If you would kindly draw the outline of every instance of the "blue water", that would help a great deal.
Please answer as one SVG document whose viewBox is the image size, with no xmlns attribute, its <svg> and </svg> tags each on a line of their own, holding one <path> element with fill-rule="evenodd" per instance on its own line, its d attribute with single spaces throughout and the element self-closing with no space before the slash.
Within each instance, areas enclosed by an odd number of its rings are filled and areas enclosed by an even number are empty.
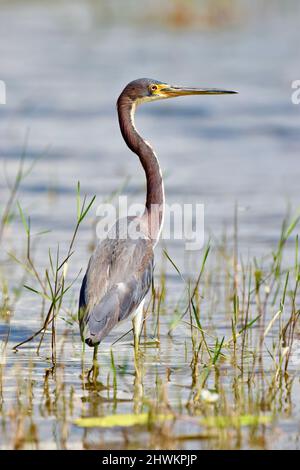
<svg viewBox="0 0 300 470">
<path fill-rule="evenodd" d="M 299 78 L 299 27 L 298 14 L 286 10 L 284 15 L 257 15 L 251 19 L 243 18 L 233 26 L 220 28 L 178 29 L 146 21 L 134 23 L 106 21 L 93 2 L 64 2 L 59 3 L 3 2 L 0 8 L 0 79 L 5 80 L 7 88 L 7 104 L 0 107 L 0 156 L 1 160 L 0 187 L 1 207 L 8 196 L 6 174 L 13 179 L 27 134 L 26 162 L 38 161 L 23 183 L 18 197 L 26 214 L 30 214 L 33 231 L 48 230 L 52 232 L 39 238 L 35 258 L 40 269 L 47 263 L 47 250 L 59 242 L 63 251 L 69 239 L 76 215 L 75 195 L 77 180 L 81 182 L 82 194 L 97 195 L 97 202 L 81 229 L 70 267 L 70 277 L 85 269 L 93 236 L 96 206 L 128 179 L 125 192 L 133 203 L 144 201 L 144 176 L 137 159 L 124 145 L 118 127 L 115 102 L 123 86 L 134 78 L 147 76 L 175 84 L 233 89 L 240 92 L 236 96 L 188 98 L 149 104 L 138 110 L 136 122 L 138 128 L 153 145 L 160 160 L 165 178 L 167 203 L 199 202 L 205 206 L 205 237 L 220 237 L 226 227 L 232 235 L 235 203 L 238 205 L 240 253 L 259 256 L 274 249 L 278 241 L 281 224 L 289 205 L 293 213 L 299 206 L 300 107 L 291 103 L 291 82 Z M 21 297 L 10 325 L 9 347 L 29 335 L 39 324 L 40 299 L 28 292 Z M 18 284 L 21 273 L 5 254 L 10 250 L 22 256 L 24 252 L 25 236 L 18 216 L 7 231 L 1 255 L 10 289 Z M 80 389 L 80 344 L 77 328 L 73 327 L 74 334 L 64 362 L 66 380 L 75 390 L 76 409 L 74 416 L 81 415 L 85 393 Z M 52 415 L 45 420 L 36 404 L 35 414 L 41 447 L 60 447 L 56 434 L 60 425 Z M 163 244 L 186 276 L 198 271 L 201 254 L 193 256 L 186 262 L 183 241 L 170 241 Z M 9 348 L 8 359 L 7 399 L 13 402 L 14 366 L 27 369 L 33 348 L 29 347 L 15 356 Z M 294 417 L 288 430 L 281 424 L 281 434 L 268 441 L 268 447 L 295 447 L 299 430 Z M 154 357 L 152 365 L 158 368 L 177 364 L 182 351 L 165 337 L 165 357 L 162 363 Z M 171 265 L 166 263 L 168 288 L 174 303 L 184 287 Z M 44 356 L 39 360 L 34 359 L 37 398 L 42 393 L 44 368 L 50 361 Z M 83 432 L 72 426 L 68 440 L 68 447 L 84 447 Z M 299 415 L 299 382 L 295 382 L 293 391 L 295 416 Z M 70 295 L 70 307 L 75 310 L 81 274 Z M 160 246 L 157 250 L 157 277 L 160 271 L 162 256 Z M 131 405 L 120 401 L 118 412 L 127 412 Z M 119 357 L 130 355 L 126 344 L 118 350 Z M 5 337 L 9 325 L 2 321 L 0 332 Z M 1 442 L 2 447 L 13 446 L 7 435 Z M 178 376 L 183 385 L 187 380 L 182 370 Z M 292 260 L 293 246 L 287 249 L 288 260 Z M 129 385 L 124 396 L 131 397 Z M 229 328 L 223 320 L 222 332 Z M 210 447 L 199 441 L 197 445 Z M 177 388 L 170 393 L 175 397 Z M 62 322 L 60 332 L 66 327 Z"/>
</svg>

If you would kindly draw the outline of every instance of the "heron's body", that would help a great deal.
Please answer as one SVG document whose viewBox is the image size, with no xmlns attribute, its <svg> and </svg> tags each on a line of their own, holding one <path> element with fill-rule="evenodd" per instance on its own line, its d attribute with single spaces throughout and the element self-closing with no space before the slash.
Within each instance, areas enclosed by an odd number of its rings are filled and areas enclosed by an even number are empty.
<svg viewBox="0 0 300 470">
<path fill-rule="evenodd" d="M 153 270 L 153 260 L 154 256 L 152 240 L 145 234 L 141 233 L 141 237 L 136 240 L 124 237 L 124 230 L 122 226 L 117 232 L 117 238 L 113 239 L 107 238 L 99 243 L 90 260 L 87 271 L 82 284 L 80 296 L 80 307 L 79 314 L 81 334 L 85 341 L 91 346 L 99 343 L 111 330 L 115 325 L 132 316 L 136 313 L 151 285 Z M 130 218 L 118 221 L 117 225 L 129 225 L 138 219 Z"/>
<path fill-rule="evenodd" d="M 142 216 L 118 220 L 113 230 L 113 238 L 108 234 L 107 238 L 100 241 L 90 259 L 88 267 L 82 283 L 79 305 L 79 318 L 81 337 L 89 346 L 97 346 L 119 322 L 136 315 L 133 326 L 136 340 L 139 335 L 142 323 L 142 307 L 144 299 L 151 285 L 153 273 L 154 248 L 158 241 L 162 227 L 164 208 L 164 190 L 163 181 L 158 160 L 152 148 L 138 133 L 134 124 L 134 114 L 137 105 L 145 102 L 185 95 L 234 93 L 222 90 L 208 89 L 198 89 L 173 87 L 161 82 L 149 79 L 139 79 L 128 84 L 120 95 L 117 104 L 118 114 L 121 132 L 126 143 L 131 150 L 138 155 L 146 175 L 147 187 L 145 210 Z M 136 237 L 132 237 L 132 228 Z"/>
</svg>

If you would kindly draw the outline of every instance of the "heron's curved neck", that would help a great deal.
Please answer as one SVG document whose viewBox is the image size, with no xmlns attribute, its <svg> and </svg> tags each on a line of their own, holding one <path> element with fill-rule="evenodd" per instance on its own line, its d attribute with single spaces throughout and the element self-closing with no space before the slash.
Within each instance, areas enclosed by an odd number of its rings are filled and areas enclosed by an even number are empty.
<svg viewBox="0 0 300 470">
<path fill-rule="evenodd" d="M 134 122 L 134 117 L 136 105 L 129 97 L 121 95 L 118 100 L 117 106 L 119 121 L 121 132 L 126 143 L 131 150 L 137 154 L 144 169 L 146 175 L 147 185 L 147 190 L 145 214 L 148 218 L 148 226 L 152 239 L 157 242 L 161 231 L 163 219 L 164 205 L 164 187 L 159 162 L 151 146 L 140 136 L 135 127 Z"/>
</svg>

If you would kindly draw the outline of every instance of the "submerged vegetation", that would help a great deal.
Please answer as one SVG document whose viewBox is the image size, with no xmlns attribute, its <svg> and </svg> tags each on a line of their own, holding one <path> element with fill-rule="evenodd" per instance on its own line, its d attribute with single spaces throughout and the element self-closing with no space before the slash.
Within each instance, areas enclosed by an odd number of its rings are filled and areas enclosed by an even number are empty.
<svg viewBox="0 0 300 470">
<path fill-rule="evenodd" d="M 133 360 L 131 332 L 117 330 L 100 348 L 98 378 L 90 380 L 87 372 L 92 360 L 90 351 L 85 351 L 80 342 L 77 321 L 78 272 L 67 276 L 67 268 L 72 264 L 76 235 L 95 198 L 81 200 L 79 183 L 77 189 L 77 213 L 74 230 L 67 249 L 62 255 L 59 246 L 54 255 L 50 248 L 43 255 L 49 259 L 42 271 L 37 268 L 34 254 L 35 246 L 30 221 L 17 197 L 18 187 L 25 173 L 20 169 L 7 204 L 2 210 L 1 235 L 3 239 L 12 214 L 18 214 L 25 233 L 24 258 L 9 251 L 10 261 L 18 271 L 21 287 L 13 288 L 5 274 L 6 259 L 2 259 L 1 280 L 1 351 L 0 374 L 1 446 L 11 448 L 171 448 L 272 448 L 276 436 L 284 433 L 283 423 L 292 415 L 294 406 L 293 396 L 299 364 L 299 241 L 297 233 L 300 216 L 287 216 L 283 223 L 277 245 L 272 251 L 259 258 L 244 258 L 239 250 L 239 222 L 235 210 L 233 236 L 224 235 L 221 240 L 211 239 L 201 253 L 194 255 L 199 274 L 190 278 L 182 272 L 166 250 L 162 252 L 163 261 L 155 279 L 144 313 L 144 326 L 138 356 Z M 34 298 L 40 298 L 40 310 L 28 311 L 29 328 L 21 330 L 22 321 L 14 319 L 26 290 Z M 167 262 L 176 277 L 176 294 L 170 289 L 166 267 Z M 285 254 L 293 245 L 293 259 Z M 19 328 L 22 334 L 13 334 Z"/>
</svg>

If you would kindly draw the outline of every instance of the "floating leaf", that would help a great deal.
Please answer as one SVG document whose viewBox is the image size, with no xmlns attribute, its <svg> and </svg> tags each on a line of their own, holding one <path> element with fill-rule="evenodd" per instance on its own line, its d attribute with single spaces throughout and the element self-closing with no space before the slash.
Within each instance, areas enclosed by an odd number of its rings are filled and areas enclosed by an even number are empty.
<svg viewBox="0 0 300 470">
<path fill-rule="evenodd" d="M 262 424 L 269 424 L 272 420 L 272 416 L 262 415 L 242 415 L 238 416 L 213 416 L 202 418 L 200 420 L 200 424 L 204 426 L 211 427 L 223 428 L 232 427 L 240 427 L 257 425 Z"/>
<path fill-rule="evenodd" d="M 74 424 L 81 427 L 109 427 L 107 428 L 116 427 L 127 427 L 139 425 L 146 425 L 150 422 L 161 422 L 172 419 L 174 417 L 171 415 L 156 415 L 150 418 L 150 415 L 147 413 L 143 413 L 139 414 L 125 414 L 113 415 L 102 417 L 97 417 L 79 418 L 74 421 Z"/>
</svg>

